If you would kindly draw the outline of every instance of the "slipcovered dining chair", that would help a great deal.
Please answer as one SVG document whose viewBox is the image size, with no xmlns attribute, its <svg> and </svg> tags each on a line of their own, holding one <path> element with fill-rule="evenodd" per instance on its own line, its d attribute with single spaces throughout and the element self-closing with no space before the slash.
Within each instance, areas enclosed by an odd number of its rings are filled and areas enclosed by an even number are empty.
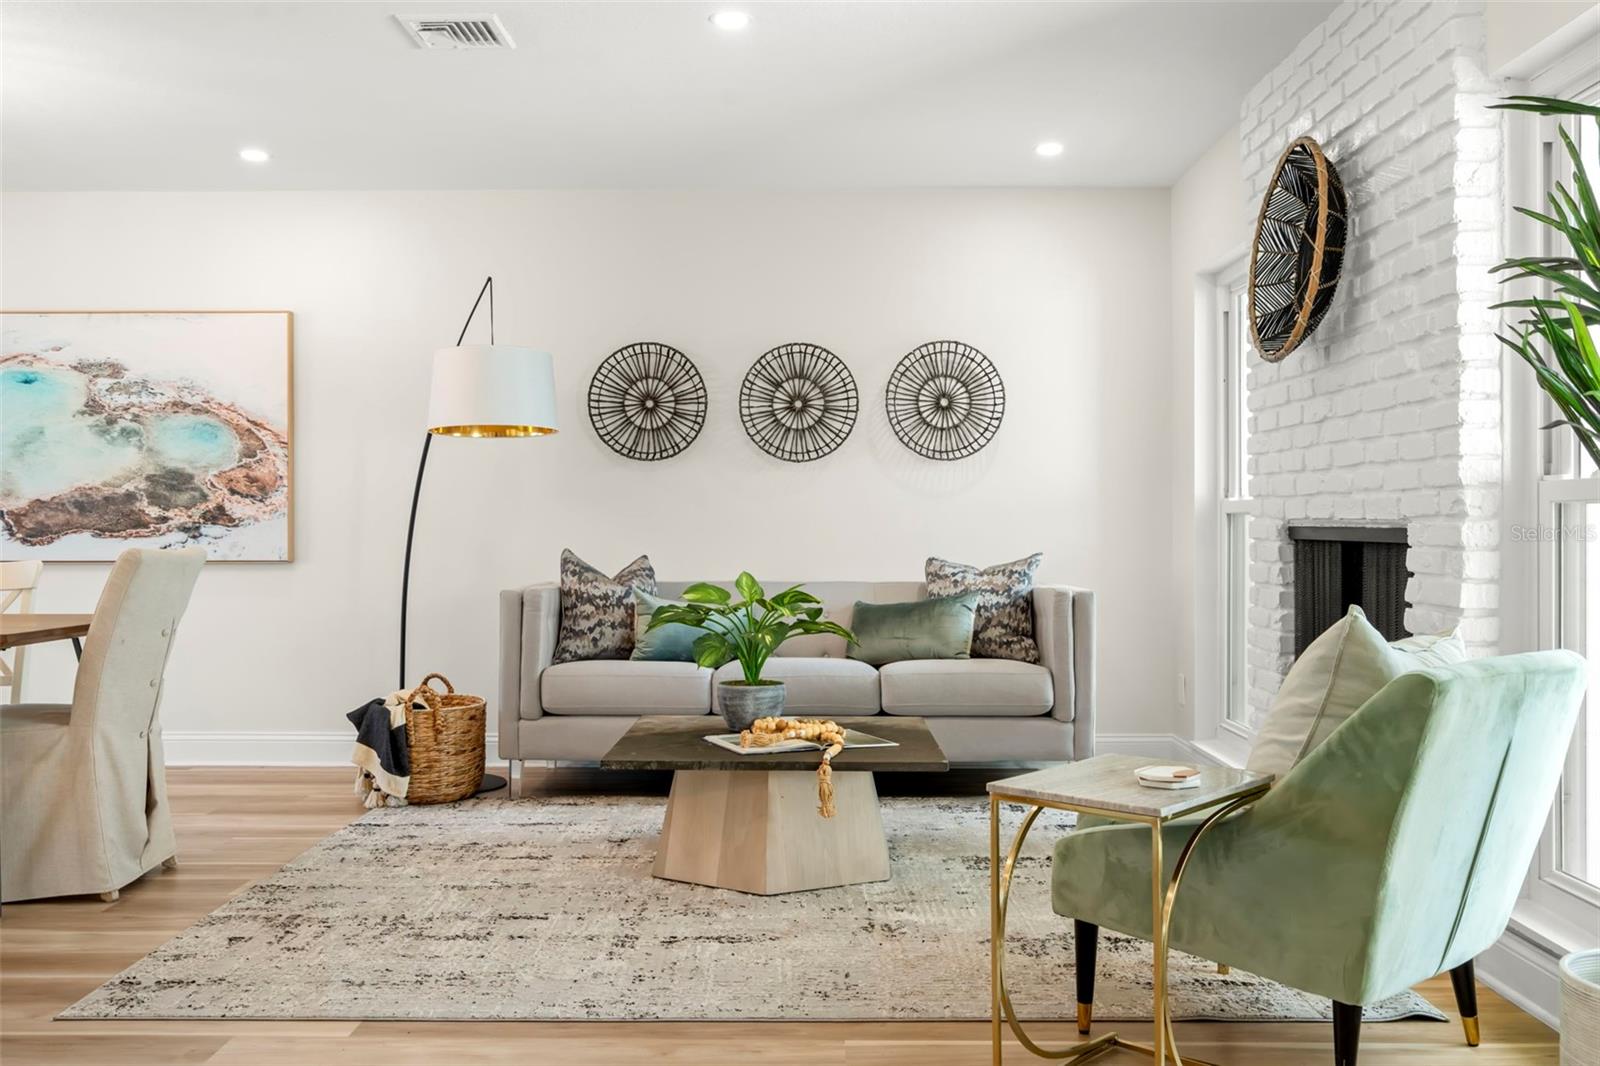
<svg viewBox="0 0 1600 1066">
<path fill-rule="evenodd" d="M 110 902 L 121 888 L 157 866 L 174 862 L 176 846 L 167 803 L 158 711 L 164 671 L 173 640 L 206 554 L 200 549 L 131 549 L 117 559 L 101 593 L 85 643 L 70 705 L 28 703 L 0 706 L 0 900 L 7 902 L 44 897 L 97 893 Z"/>
<path fill-rule="evenodd" d="M 1192 852 L 1173 907 L 1171 947 L 1333 1000 L 1335 1066 L 1355 1066 L 1363 1007 L 1449 970 L 1469 1045 L 1479 1042 L 1473 960 L 1503 933 L 1549 812 L 1584 691 L 1585 661 L 1571 652 L 1551 651 L 1476 660 L 1403 674 L 1386 685 L 1253 805 L 1215 825 Z M 1151 933 L 1150 837 L 1146 826 L 1102 824 L 1078 830 L 1056 843 L 1052 874 L 1053 908 L 1077 923 L 1079 1026 L 1088 1029 L 1093 995 L 1095 947 L 1100 926 L 1149 940 Z M 1168 876 L 1197 819 L 1169 825 L 1165 842 Z"/>
<path fill-rule="evenodd" d="M 14 609 L 21 614 L 31 611 L 32 595 L 43 569 L 43 562 L 36 560 L 0 561 L 0 613 Z M 0 656 L 0 686 L 7 690 L 5 703 L 20 702 L 26 647 L 20 646 L 12 650 L 10 663 Z"/>
</svg>

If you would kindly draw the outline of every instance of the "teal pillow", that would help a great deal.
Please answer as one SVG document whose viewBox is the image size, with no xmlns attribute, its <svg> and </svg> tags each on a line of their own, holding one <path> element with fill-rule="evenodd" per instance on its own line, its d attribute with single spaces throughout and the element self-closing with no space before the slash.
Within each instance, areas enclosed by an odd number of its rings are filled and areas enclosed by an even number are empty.
<svg viewBox="0 0 1600 1066">
<path fill-rule="evenodd" d="M 849 657 L 877 666 L 904 660 L 931 659 L 970 659 L 976 613 L 981 597 L 977 591 L 962 595 L 891 604 L 856 603 L 850 627 L 858 642 L 849 648 Z"/>
<path fill-rule="evenodd" d="M 685 601 L 669 600 L 635 588 L 635 642 L 631 659 L 649 661 L 672 661 L 695 662 L 693 643 L 707 631 L 702 628 L 679 623 L 668 623 L 654 630 L 647 628 L 657 606 L 672 604 L 682 605 Z"/>
</svg>

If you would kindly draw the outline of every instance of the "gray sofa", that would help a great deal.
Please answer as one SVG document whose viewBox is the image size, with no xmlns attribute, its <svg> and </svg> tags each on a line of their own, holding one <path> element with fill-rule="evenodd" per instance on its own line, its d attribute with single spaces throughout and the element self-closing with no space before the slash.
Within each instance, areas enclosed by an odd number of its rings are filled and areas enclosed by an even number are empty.
<svg viewBox="0 0 1600 1066">
<path fill-rule="evenodd" d="M 794 637 L 766 665 L 764 675 L 787 683 L 787 714 L 849 719 L 882 714 L 924 717 L 953 765 L 1080 760 L 1094 755 L 1095 659 L 1094 593 L 1064 586 L 1042 586 L 1033 592 L 1035 634 L 1040 650 L 1040 665 L 993 659 L 907 661 L 876 668 L 848 657 L 844 640 L 829 636 Z M 519 789 L 522 762 L 596 762 L 641 715 L 709 715 L 716 712 L 716 682 L 739 677 L 736 663 L 714 672 L 691 663 L 602 660 L 551 664 L 559 627 L 560 596 L 557 584 L 543 583 L 500 593 L 500 683 L 498 749 L 511 764 L 514 793 Z M 849 627 L 855 602 L 892 603 L 926 598 L 926 586 L 917 582 L 818 582 L 805 584 L 825 605 L 825 616 Z M 676 598 L 690 582 L 661 582 L 659 594 Z"/>
</svg>

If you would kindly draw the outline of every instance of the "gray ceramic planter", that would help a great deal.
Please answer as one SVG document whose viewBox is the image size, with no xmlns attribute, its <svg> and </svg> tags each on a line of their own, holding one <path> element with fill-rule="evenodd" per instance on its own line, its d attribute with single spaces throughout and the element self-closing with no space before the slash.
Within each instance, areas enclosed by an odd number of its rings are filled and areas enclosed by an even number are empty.
<svg viewBox="0 0 1600 1066">
<path fill-rule="evenodd" d="M 785 685 L 781 682 L 772 682 L 753 686 L 740 682 L 719 682 L 719 704 L 722 716 L 731 730 L 740 731 L 750 728 L 757 718 L 781 716 L 785 705 Z"/>
</svg>

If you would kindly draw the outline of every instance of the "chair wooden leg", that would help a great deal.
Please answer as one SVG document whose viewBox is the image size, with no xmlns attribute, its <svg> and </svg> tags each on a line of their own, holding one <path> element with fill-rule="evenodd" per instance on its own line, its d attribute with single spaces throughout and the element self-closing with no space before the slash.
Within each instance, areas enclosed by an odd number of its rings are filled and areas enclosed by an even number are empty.
<svg viewBox="0 0 1600 1066">
<path fill-rule="evenodd" d="M 120 890 L 114 889 L 107 892 L 103 892 L 99 894 L 99 898 L 104 902 L 109 903 L 117 901 L 120 896 Z"/>
<path fill-rule="evenodd" d="M 1097 925 L 1074 919 L 1077 998 L 1077 1023 L 1080 1034 L 1086 1035 L 1091 1031 L 1099 929 Z"/>
<path fill-rule="evenodd" d="M 1477 1047 L 1480 1041 L 1480 1035 L 1475 980 L 1474 962 L 1470 960 L 1450 971 L 1452 985 L 1468 1046 Z"/>
<path fill-rule="evenodd" d="M 1356 1066 L 1363 1008 L 1359 1005 L 1352 1005 L 1333 1001 L 1334 1055 L 1335 1066 Z"/>
</svg>

